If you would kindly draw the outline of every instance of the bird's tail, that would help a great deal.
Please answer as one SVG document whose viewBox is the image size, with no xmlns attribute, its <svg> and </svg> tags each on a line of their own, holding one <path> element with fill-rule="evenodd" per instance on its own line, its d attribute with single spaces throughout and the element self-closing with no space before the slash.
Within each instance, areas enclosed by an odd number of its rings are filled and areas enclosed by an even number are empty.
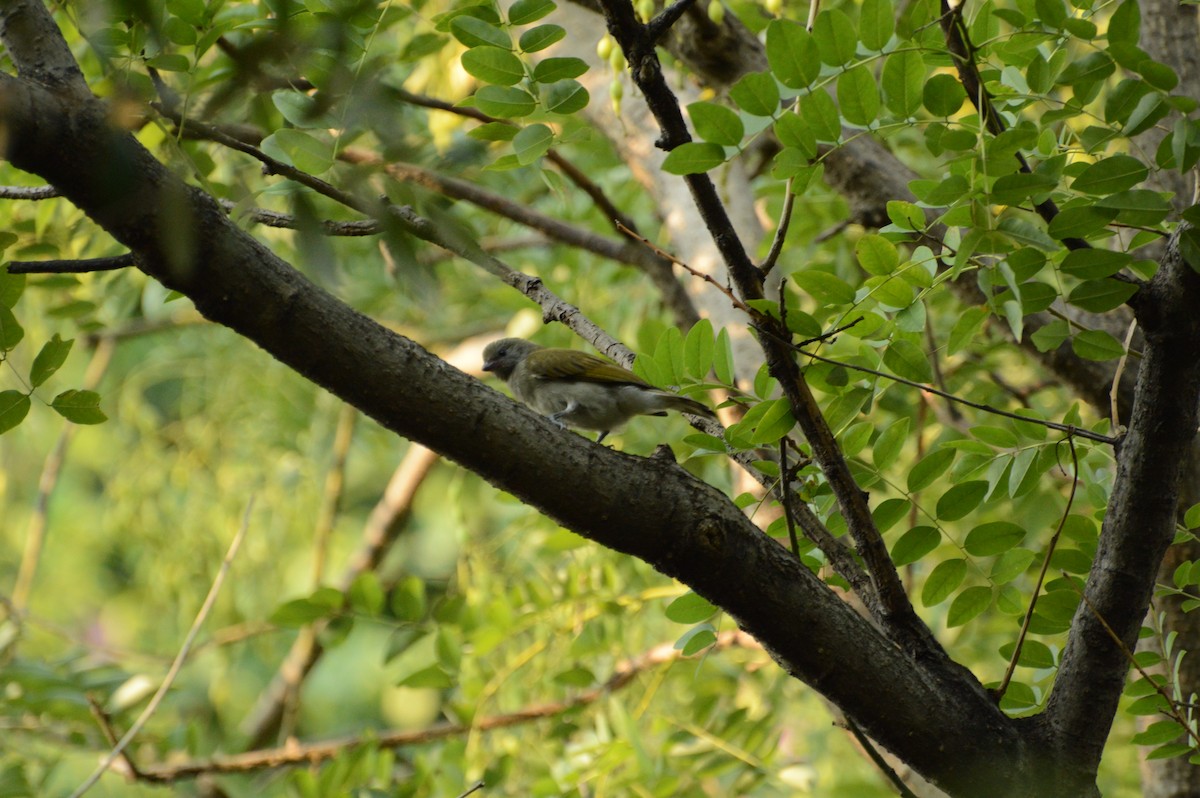
<svg viewBox="0 0 1200 798">
<path fill-rule="evenodd" d="M 690 398 L 673 394 L 664 394 L 669 409 L 675 410 L 680 412 L 716 419 L 716 414 L 711 409 L 699 402 Z"/>
</svg>

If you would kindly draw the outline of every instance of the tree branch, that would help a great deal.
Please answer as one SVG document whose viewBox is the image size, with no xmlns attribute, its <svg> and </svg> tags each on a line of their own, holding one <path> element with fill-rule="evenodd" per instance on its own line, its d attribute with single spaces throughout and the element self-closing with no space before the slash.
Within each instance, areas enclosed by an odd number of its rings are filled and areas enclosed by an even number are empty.
<svg viewBox="0 0 1200 798">
<path fill-rule="evenodd" d="M 829 482 L 859 552 L 866 563 L 879 604 L 867 606 L 886 632 L 904 643 L 911 653 L 929 654 L 950 661 L 914 610 L 872 517 L 864 493 L 855 482 L 843 455 L 785 341 L 790 341 L 790 331 L 762 316 L 753 321 L 770 372 L 779 382 L 794 415 L 811 447 L 812 455 Z M 692 140 L 676 99 L 664 78 L 648 29 L 640 23 L 629 0 L 601 0 L 609 31 L 623 49 L 632 74 L 662 132 L 657 145 L 668 151 Z M 699 211 L 724 260 L 734 284 L 745 301 L 763 298 L 763 275 L 749 259 L 709 175 L 702 173 L 684 176 Z"/>
<path fill-rule="evenodd" d="M 1157 569 L 1173 537 L 1180 481 L 1197 428 L 1197 410 L 1200 399 L 1200 361 L 1194 356 L 1200 347 L 1200 319 L 1194 311 L 1200 300 L 1200 276 L 1184 263 L 1178 248 L 1179 230 L 1170 241 L 1158 271 L 1134 306 L 1145 338 L 1129 429 L 1119 450 L 1114 487 L 1103 522 L 1098 548 L 1085 589 L 1085 604 L 1077 609 L 1044 718 L 1044 730 L 1053 730 L 1055 740 L 1069 739 L 1075 754 L 1068 767 L 1093 768 L 1098 762 L 1129 666 L 1119 645 L 1110 638 L 1099 619 L 1104 619 L 1125 647 L 1133 649 L 1153 592 Z"/>
<path fill-rule="evenodd" d="M 391 749 L 420 744 L 476 732 L 507 728 L 557 716 L 591 704 L 625 687 L 646 670 L 682 659 L 683 655 L 670 644 L 661 644 L 639 656 L 616 664 L 613 674 L 605 683 L 579 693 L 569 700 L 530 706 L 515 712 L 477 719 L 469 723 L 441 723 L 425 729 L 410 731 L 372 732 L 368 734 L 314 743 L 289 744 L 281 748 L 250 751 L 242 754 L 145 767 L 139 770 L 141 779 L 154 783 L 170 783 L 203 775 L 253 772 L 282 767 L 317 764 L 364 745 L 375 745 L 380 748 Z M 727 632 L 719 635 L 714 647 L 720 649 L 736 646 L 753 647 L 755 642 L 742 632 Z"/>
</svg>

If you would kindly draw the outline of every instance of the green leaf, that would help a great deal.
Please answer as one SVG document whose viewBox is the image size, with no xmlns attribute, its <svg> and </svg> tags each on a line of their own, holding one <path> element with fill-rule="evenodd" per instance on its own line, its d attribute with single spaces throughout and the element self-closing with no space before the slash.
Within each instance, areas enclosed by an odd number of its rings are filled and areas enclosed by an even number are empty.
<svg viewBox="0 0 1200 798">
<path fill-rule="evenodd" d="M 951 448 L 939 448 L 929 453 L 910 470 L 907 479 L 907 488 L 909 493 L 914 493 L 924 489 L 930 485 L 950 467 L 956 455 L 956 450 Z"/>
<path fill-rule="evenodd" d="M 511 50 L 512 45 L 508 34 L 504 30 L 481 19 L 465 14 L 454 17 L 450 23 L 450 32 L 460 43 L 470 48 L 487 45 Z"/>
<path fill-rule="evenodd" d="M 757 445 L 776 442 L 790 431 L 796 423 L 787 400 L 782 398 L 762 403 L 768 406 L 751 435 L 751 443 Z"/>
<path fill-rule="evenodd" d="M 528 165 L 536 161 L 545 154 L 554 141 L 554 135 L 550 128 L 543 124 L 534 124 L 522 129 L 513 140 L 513 148 L 519 162 L 523 165 Z"/>
<path fill-rule="evenodd" d="M 509 8 L 508 17 L 510 24 L 518 26 L 529 24 L 544 17 L 556 9 L 556 4 L 551 0 L 518 0 Z"/>
<path fill-rule="evenodd" d="M 964 542 L 964 547 L 972 556 L 991 556 L 999 554 L 1014 548 L 1024 539 L 1026 532 L 1023 528 L 1013 523 L 1005 521 L 1000 521 L 982 524 L 976 527 L 969 532 Z"/>
<path fill-rule="evenodd" d="M 589 92 L 582 84 L 572 79 L 559 81 L 546 87 L 545 94 L 545 106 L 548 111 L 559 114 L 567 115 L 572 114 L 586 107 L 590 100 Z"/>
<path fill-rule="evenodd" d="M 939 498 L 936 509 L 936 517 L 943 521 L 953 521 L 961 519 L 976 509 L 987 494 L 989 486 L 986 481 L 974 480 L 954 485 Z"/>
<path fill-rule="evenodd" d="M 676 644 L 683 656 L 691 656 L 712 645 L 717 639 L 715 632 L 709 627 L 701 626 L 689 631 Z"/>
<path fill-rule="evenodd" d="M 27 280 L 26 275 L 14 275 L 9 273 L 7 264 L 0 265 L 0 307 L 8 309 L 13 307 L 23 293 Z M 7 239 L 14 238 L 11 233 L 0 232 L 0 250 L 4 249 L 12 242 Z M 3 337 L 3 332 L 0 328 L 0 341 Z"/>
<path fill-rule="evenodd" d="M 526 31 L 519 37 L 518 46 L 523 52 L 530 53 L 542 50 L 559 41 L 565 37 L 566 33 L 565 29 L 560 26 L 552 24 L 544 24 Z"/>
<path fill-rule="evenodd" d="M 984 322 L 990 315 L 986 308 L 977 306 L 967 308 L 960 313 L 951 331 L 947 346 L 947 354 L 952 355 L 962 351 L 966 346 L 974 341 Z"/>
<path fill-rule="evenodd" d="M 1015 579 L 1025 572 L 1037 557 L 1036 553 L 1027 549 L 1013 548 L 999 554 L 993 563 L 989 576 L 992 582 L 998 585 L 1007 583 Z"/>
<path fill-rule="evenodd" d="M 922 589 L 921 599 L 923 606 L 928 607 L 938 604 L 945 600 L 960 586 L 966 575 L 968 565 L 964 559 L 951 559 L 939 563 L 929 574 Z"/>
<path fill-rule="evenodd" d="M 1116 218 L 1116 211 L 1100 208 L 1093 205 L 1083 205 L 1064 209 L 1050 221 L 1047 230 L 1051 237 L 1061 240 L 1069 238 L 1083 238 L 1106 229 L 1108 223 Z"/>
<path fill-rule="evenodd" d="M 365 571 L 355 578 L 347 592 L 350 607 L 356 612 L 369 616 L 378 616 L 384 609 L 386 598 L 378 574 L 372 571 Z"/>
<path fill-rule="evenodd" d="M 940 541 L 940 534 L 936 528 L 929 526 L 917 526 L 909 530 L 897 540 L 892 549 L 891 554 L 894 564 L 899 567 L 910 564 L 917 561 L 937 548 Z"/>
<path fill-rule="evenodd" d="M 690 591 L 673 600 L 665 609 L 665 616 L 673 622 L 685 624 L 693 624 L 701 622 L 713 616 L 719 609 L 702 597 Z"/>
<path fill-rule="evenodd" d="M 974 586 L 966 589 L 956 596 L 948 609 L 946 622 L 948 629 L 964 625 L 982 613 L 991 605 L 993 592 L 990 586 Z"/>
<path fill-rule="evenodd" d="M 776 121 L 774 129 L 778 138 L 785 148 L 795 150 L 800 157 L 806 162 L 817 156 L 817 145 L 816 136 L 801 117 L 793 111 L 785 111 Z"/>
<path fill-rule="evenodd" d="M 905 417 L 894 422 L 880 434 L 873 447 L 872 458 L 876 468 L 881 471 L 885 470 L 893 464 L 899 455 L 908 436 L 911 422 Z"/>
<path fill-rule="evenodd" d="M 754 116 L 771 117 L 779 110 L 780 94 L 774 79 L 769 73 L 747 73 L 730 88 L 730 97 L 743 111 Z"/>
<path fill-rule="evenodd" d="M 894 9 L 892 0 L 863 0 L 859 21 L 859 32 L 863 46 L 872 51 L 881 51 L 891 38 L 894 28 Z"/>
<path fill-rule="evenodd" d="M 1018 172 L 1000 177 L 993 186 L 992 198 L 997 204 L 1012 205 L 1018 205 L 1033 196 L 1047 193 L 1056 187 L 1058 182 L 1053 176 L 1036 173 L 1028 173 Z"/>
<path fill-rule="evenodd" d="M 882 305 L 890 309 L 899 310 L 906 308 L 914 301 L 914 293 L 912 287 L 904 280 L 893 277 L 883 277 L 873 276 L 864 283 L 873 298 Z"/>
<path fill-rule="evenodd" d="M 836 305 L 847 304 L 853 301 L 855 296 L 855 290 L 846 282 L 834 274 L 817 269 L 811 269 L 792 274 L 792 281 L 802 290 L 824 305 Z"/>
<path fill-rule="evenodd" d="M 30 409 L 31 403 L 29 396 L 19 391 L 13 390 L 0 391 L 0 434 L 5 433 L 19 424 L 25 417 Z"/>
<path fill-rule="evenodd" d="M 467 73 L 485 82 L 505 86 L 514 86 L 526 76 L 523 62 L 509 50 L 491 46 L 478 46 L 465 51 L 461 58 L 462 66 Z"/>
<path fill-rule="evenodd" d="M 30 373 L 30 382 L 33 388 L 41 385 L 63 365 L 73 345 L 73 339 L 63 341 L 59 335 L 55 334 L 52 339 L 44 344 L 34 360 Z"/>
<path fill-rule="evenodd" d="M 837 8 L 821 11 L 816 20 L 812 34 L 822 61 L 833 66 L 842 66 L 854 57 L 858 39 L 853 23 L 845 12 Z"/>
<path fill-rule="evenodd" d="M 1126 0 L 1119 5 L 1110 18 L 1107 31 L 1107 36 L 1110 43 L 1124 44 L 1136 46 L 1139 39 L 1141 18 L 1139 6 L 1137 0 Z"/>
<path fill-rule="evenodd" d="M 96 392 L 85 390 L 67 390 L 56 396 L 51 405 L 61 416 L 74 423 L 88 425 L 101 423 L 107 420 L 107 416 L 99 409 L 100 397 Z"/>
<path fill-rule="evenodd" d="M 521 129 L 514 124 L 499 122 L 490 122 L 481 125 L 469 131 L 467 135 L 473 138 L 484 141 L 511 141 Z"/>
<path fill-rule="evenodd" d="M 911 512 L 913 505 L 908 499 L 893 498 L 884 501 L 877 506 L 872 513 L 872 517 L 875 522 L 877 529 L 881 532 L 885 532 Z M 864 422 L 855 426 L 869 429 L 869 422 Z"/>
<path fill-rule="evenodd" d="M 503 119 L 525 116 L 533 112 L 537 106 L 537 102 L 534 97 L 521 88 L 489 85 L 479 89 L 474 96 L 477 107 L 483 112 L 491 116 Z"/>
<path fill-rule="evenodd" d="M 549 57 L 537 64 L 533 72 L 533 81 L 540 83 L 553 83 L 560 80 L 576 78 L 588 72 L 588 64 L 580 58 L 572 57 Z"/>
<path fill-rule="evenodd" d="M 24 331 L 12 312 L 6 305 L 0 304 L 0 351 L 8 351 L 13 349 L 24 336 Z"/>
<path fill-rule="evenodd" d="M 663 169 L 670 174 L 681 175 L 702 173 L 711 170 L 725 161 L 724 148 L 718 144 L 707 142 L 687 142 L 673 149 L 667 156 L 663 164 Z"/>
<path fill-rule="evenodd" d="M 809 87 L 820 75 L 820 59 L 816 45 L 811 36 L 802 25 L 790 20 L 776 19 L 768 25 L 766 33 L 766 50 L 769 65 L 774 76 L 784 85 L 793 89 L 803 89 Z"/>
<path fill-rule="evenodd" d="M 417 689 L 428 689 L 443 690 L 454 686 L 454 681 L 441 666 L 434 664 L 409 674 L 396 682 L 396 686 L 407 687 Z"/>
<path fill-rule="evenodd" d="M 865 65 L 860 65 L 843 73 L 838 77 L 836 86 L 838 101 L 843 118 L 849 123 L 865 127 L 874 122 L 880 110 L 879 92 L 872 74 Z"/>
<path fill-rule="evenodd" d="M 1087 167 L 1073 182 L 1071 188 L 1076 191 L 1096 195 L 1107 195 L 1129 189 L 1146 179 L 1149 169 L 1139 160 L 1127 155 L 1117 155 L 1097 162 Z"/>
<path fill-rule="evenodd" d="M 1178 244 L 1180 253 L 1185 261 L 1193 271 L 1200 273 L 1200 228 L 1189 226 L 1182 229 L 1179 235 Z"/>
<path fill-rule="evenodd" d="M 327 587 L 314 591 L 311 595 L 286 602 L 278 607 L 270 616 L 269 622 L 279 626 L 292 627 L 304 625 L 338 612 L 344 605 L 345 598 L 341 591 Z"/>
<path fill-rule="evenodd" d="M 1160 193 L 1147 189 L 1135 189 L 1127 191 L 1118 192 L 1096 201 L 1096 207 L 1118 211 L 1118 220 L 1132 225 L 1151 226 L 1156 225 L 1163 221 L 1171 210 L 1171 205 Z M 1196 152 L 1200 156 L 1200 149 Z"/>
<path fill-rule="evenodd" d="M 712 322 L 707 318 L 702 318 L 688 331 L 684 344 L 684 358 L 685 368 L 688 375 L 698 380 L 704 380 L 713 366 L 715 345 Z"/>
<path fill-rule="evenodd" d="M 899 266 L 899 254 L 894 244 L 883 236 L 875 234 L 868 234 L 861 237 L 855 247 L 856 255 L 864 270 L 873 275 L 891 275 Z"/>
<path fill-rule="evenodd" d="M 1047 352 L 1057 348 L 1070 337 L 1070 328 L 1066 321 L 1060 320 L 1054 320 L 1035 331 L 1031 336 L 1031 340 L 1039 352 Z"/>
<path fill-rule="evenodd" d="M 745 132 L 744 124 L 738 114 L 727 107 L 707 102 L 698 102 L 688 105 L 688 113 L 698 136 L 705 141 L 727 146 L 739 146 Z"/>
<path fill-rule="evenodd" d="M 1115 65 L 1111 57 L 1105 51 L 1096 51 L 1070 63 L 1057 78 L 1060 84 L 1076 86 L 1083 84 L 1097 83 L 1106 79 L 1115 72 Z"/>
<path fill-rule="evenodd" d="M 1086 280 L 1094 280 L 1110 276 L 1118 272 L 1132 262 L 1132 256 L 1126 253 L 1099 249 L 1082 249 L 1069 252 L 1060 267 L 1063 272 L 1072 276 Z"/>
<path fill-rule="evenodd" d="M 714 368 L 718 381 L 725 385 L 733 385 L 735 381 L 735 373 L 730 336 L 727 329 L 722 328 L 717 335 L 714 357 Z"/>
<path fill-rule="evenodd" d="M 393 589 L 389 601 L 390 612 L 401 621 L 415 622 L 423 620 L 427 606 L 426 586 L 423 580 L 414 576 L 409 576 L 400 581 Z"/>
<path fill-rule="evenodd" d="M 1186 733 L 1183 727 L 1174 720 L 1163 720 L 1152 724 L 1140 732 L 1134 735 L 1131 742 L 1137 745 L 1159 745 L 1173 741 Z"/>
<path fill-rule="evenodd" d="M 1084 282 L 1071 291 L 1067 302 L 1090 312 L 1101 313 L 1120 307 L 1139 291 L 1138 285 L 1107 278 Z"/>
<path fill-rule="evenodd" d="M 334 152 L 331 144 L 305 131 L 292 128 L 278 129 L 270 138 L 285 154 L 295 167 L 307 173 L 317 175 L 329 170 L 334 163 Z"/>
<path fill-rule="evenodd" d="M 891 342 L 884 353 L 883 359 L 885 364 L 898 376 L 920 383 L 927 383 L 933 380 L 932 370 L 924 351 L 919 345 L 905 338 L 899 338 Z"/>
<path fill-rule="evenodd" d="M 837 142 L 841 134 L 841 119 L 836 105 L 833 99 L 825 91 L 818 91 L 800 100 L 800 113 L 802 118 L 816 137 L 817 141 L 831 143 Z"/>
<path fill-rule="evenodd" d="M 924 83 L 922 95 L 923 104 L 934 116 L 947 117 L 957 113 L 966 98 L 965 90 L 954 76 L 947 74 L 937 74 L 932 76 Z"/>
<path fill-rule="evenodd" d="M 1108 333 L 1102 330 L 1086 330 L 1077 334 L 1072 340 L 1072 346 L 1074 353 L 1085 359 L 1096 361 L 1104 361 L 1121 357 L 1125 353 L 1122 343 Z"/>
<path fill-rule="evenodd" d="M 922 105 L 925 76 L 925 65 L 919 53 L 909 50 L 904 50 L 890 54 L 884 64 L 881 80 L 884 102 L 887 108 L 898 116 L 906 118 L 915 115 Z"/>
</svg>

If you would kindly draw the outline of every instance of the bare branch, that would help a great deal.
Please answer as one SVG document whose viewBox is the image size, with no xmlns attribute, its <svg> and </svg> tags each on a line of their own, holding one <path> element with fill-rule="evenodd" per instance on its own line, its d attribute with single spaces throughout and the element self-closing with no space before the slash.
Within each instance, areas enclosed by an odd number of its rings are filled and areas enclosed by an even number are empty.
<svg viewBox="0 0 1200 798">
<path fill-rule="evenodd" d="M 19 186 L 0 186 L 0 199 L 24 200 L 37 201 L 60 197 L 59 191 L 53 186 L 37 186 L 33 187 Z"/>
<path fill-rule="evenodd" d="M 136 265 L 135 259 L 130 252 L 121 255 L 101 258 L 69 260 L 31 261 L 10 261 L 7 266 L 9 274 L 67 274 L 100 272 L 132 267 Z"/>
<path fill-rule="evenodd" d="M 205 775 L 252 772 L 289 766 L 318 764 L 364 744 L 393 749 L 462 735 L 470 732 L 491 731 L 555 717 L 591 704 L 627 686 L 644 670 L 682 659 L 683 655 L 669 643 L 664 643 L 638 656 L 617 664 L 611 677 L 604 684 L 581 692 L 568 700 L 531 706 L 515 712 L 477 719 L 469 723 L 442 723 L 416 731 L 371 732 L 365 735 L 346 737 L 317 743 L 291 744 L 278 749 L 257 750 L 230 756 L 219 756 L 174 764 L 143 767 L 140 772 L 143 780 L 154 783 L 168 783 Z M 757 647 L 755 641 L 742 632 L 723 632 L 713 646 L 719 649 L 733 647 Z"/>
</svg>

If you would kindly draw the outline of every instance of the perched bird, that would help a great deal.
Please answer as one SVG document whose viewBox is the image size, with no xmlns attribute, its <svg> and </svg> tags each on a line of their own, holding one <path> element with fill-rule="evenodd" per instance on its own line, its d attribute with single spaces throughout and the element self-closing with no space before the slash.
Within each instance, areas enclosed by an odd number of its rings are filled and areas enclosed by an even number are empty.
<svg viewBox="0 0 1200 798">
<path fill-rule="evenodd" d="M 668 409 L 715 419 L 713 411 L 697 401 L 653 387 L 630 371 L 594 355 L 569 349 L 544 348 L 530 341 L 518 338 L 507 338 L 490 343 L 485 349 L 483 370 L 492 372 L 505 381 L 518 399 L 561 425 L 600 431 L 597 442 L 636 415 L 665 416 Z"/>
</svg>

